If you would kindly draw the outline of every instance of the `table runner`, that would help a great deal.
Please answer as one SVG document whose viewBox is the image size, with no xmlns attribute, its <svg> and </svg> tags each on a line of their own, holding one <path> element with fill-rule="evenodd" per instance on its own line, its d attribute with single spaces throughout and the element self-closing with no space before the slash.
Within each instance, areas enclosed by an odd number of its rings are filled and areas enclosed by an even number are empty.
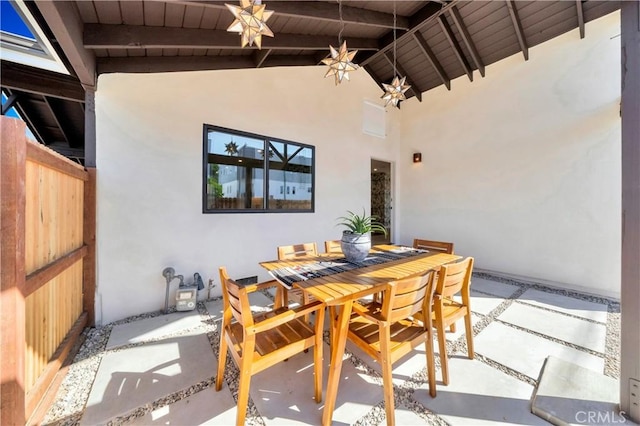
<svg viewBox="0 0 640 426">
<path fill-rule="evenodd" d="M 344 257 L 327 260 L 319 260 L 300 265 L 280 268 L 269 271 L 271 275 L 289 289 L 291 289 L 294 283 L 311 279 L 344 272 L 355 269 L 384 263 L 417 255 L 428 252 L 428 250 L 416 249 L 409 247 L 400 246 L 390 250 L 377 248 L 373 248 L 371 253 L 361 262 L 349 262 Z"/>
</svg>

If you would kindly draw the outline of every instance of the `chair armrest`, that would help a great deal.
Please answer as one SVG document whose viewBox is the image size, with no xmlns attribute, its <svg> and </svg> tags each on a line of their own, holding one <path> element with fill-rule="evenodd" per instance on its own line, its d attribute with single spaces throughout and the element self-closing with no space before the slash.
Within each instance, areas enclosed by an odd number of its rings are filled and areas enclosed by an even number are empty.
<svg viewBox="0 0 640 426">
<path fill-rule="evenodd" d="M 368 309 L 364 306 L 358 303 L 353 303 L 352 307 L 352 311 L 359 315 L 360 316 L 374 323 L 379 324 L 380 324 L 381 320 L 381 318 L 377 318 L 373 316 L 370 314 L 370 310 Z"/>
<path fill-rule="evenodd" d="M 261 283 L 252 284 L 244 286 L 244 289 L 248 292 L 246 293 L 251 293 L 257 291 L 262 290 L 280 285 L 278 281 L 274 280 L 270 280 L 270 281 L 261 282 Z"/>
<path fill-rule="evenodd" d="M 294 309 L 290 309 L 274 316 L 254 324 L 253 326 L 247 328 L 247 332 L 255 334 L 271 329 L 303 316 L 320 309 L 324 309 L 325 306 L 323 302 L 319 301 L 315 301 L 313 302 Z"/>
</svg>

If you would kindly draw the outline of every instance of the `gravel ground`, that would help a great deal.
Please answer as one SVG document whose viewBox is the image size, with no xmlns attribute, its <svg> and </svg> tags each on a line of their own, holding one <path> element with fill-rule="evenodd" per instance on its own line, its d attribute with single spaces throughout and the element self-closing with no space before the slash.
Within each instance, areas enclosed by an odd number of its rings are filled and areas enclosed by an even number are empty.
<svg viewBox="0 0 640 426">
<path fill-rule="evenodd" d="M 43 425 L 76 425 L 80 422 L 97 370 L 104 355 L 107 342 L 114 326 L 160 315 L 161 311 L 152 313 L 139 315 L 96 328 L 86 328 L 83 333 L 84 341 L 59 388 L 54 402 L 46 414 Z M 481 319 L 474 327 L 474 335 L 478 334 L 513 303 L 523 303 L 515 300 L 530 288 L 561 295 L 602 304 L 607 306 L 607 326 L 604 375 L 618 379 L 620 371 L 620 305 L 618 301 L 547 287 L 542 285 L 494 276 L 484 273 L 474 273 L 474 276 L 517 286 L 519 289 L 486 316 L 478 315 Z M 395 389 L 396 406 L 403 406 L 414 412 L 430 425 L 446 425 L 445 421 L 411 398 L 415 389 L 427 382 L 426 368 Z M 121 418 L 114 419 L 109 424 L 116 425 L 125 423 L 129 420 L 198 392 L 203 389 L 213 386 L 214 381 L 212 377 L 186 389 L 167 396 L 137 409 Z M 214 354 L 218 356 L 219 334 L 205 307 L 204 302 L 198 302 L 198 309 L 202 317 Z M 476 359 L 502 371 L 520 380 L 535 386 L 535 381 L 526 376 L 503 365 L 477 354 Z M 384 408 L 381 402 L 355 424 L 360 425 L 369 425 L 378 424 L 384 420 Z M 225 378 L 235 399 L 237 395 L 238 371 L 233 362 L 228 362 L 225 374 Z M 367 373 L 381 384 L 382 378 L 364 362 L 352 354 L 347 353 L 348 358 L 356 367 Z M 253 425 L 265 425 L 250 398 L 246 424 Z M 466 342 L 463 336 L 453 342 L 447 342 L 449 354 L 458 351 L 466 353 Z M 603 355 L 565 342 L 555 341 L 602 357 Z M 439 358 L 436 356 L 436 369 L 439 370 Z M 328 333 L 325 338 L 328 344 Z"/>
</svg>

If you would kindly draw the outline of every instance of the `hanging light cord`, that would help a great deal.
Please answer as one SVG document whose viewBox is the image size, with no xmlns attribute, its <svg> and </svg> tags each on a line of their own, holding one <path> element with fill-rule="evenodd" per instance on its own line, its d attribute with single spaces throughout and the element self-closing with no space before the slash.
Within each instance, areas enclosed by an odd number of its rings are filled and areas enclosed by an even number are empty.
<svg viewBox="0 0 640 426">
<path fill-rule="evenodd" d="M 339 13 L 340 25 L 341 27 L 339 33 L 339 41 L 338 45 L 340 46 L 342 43 L 342 36 L 344 28 L 344 25 L 342 13 L 342 5 L 341 0 L 338 0 L 339 8 Z"/>
<path fill-rule="evenodd" d="M 393 64 L 394 78 L 397 74 L 396 65 L 397 52 L 396 27 L 396 1 L 394 0 L 393 3 L 393 34 L 394 42 L 393 51 L 394 60 Z"/>
</svg>

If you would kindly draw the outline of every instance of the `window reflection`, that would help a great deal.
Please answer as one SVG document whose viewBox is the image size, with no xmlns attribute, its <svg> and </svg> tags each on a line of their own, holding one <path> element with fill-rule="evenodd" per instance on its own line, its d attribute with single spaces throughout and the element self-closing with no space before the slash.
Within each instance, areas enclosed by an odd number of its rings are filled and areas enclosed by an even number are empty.
<svg viewBox="0 0 640 426">
<path fill-rule="evenodd" d="M 205 178 L 203 208 L 204 212 L 237 211 L 313 211 L 314 147 L 287 141 L 275 141 L 268 138 L 205 125 Z"/>
</svg>

